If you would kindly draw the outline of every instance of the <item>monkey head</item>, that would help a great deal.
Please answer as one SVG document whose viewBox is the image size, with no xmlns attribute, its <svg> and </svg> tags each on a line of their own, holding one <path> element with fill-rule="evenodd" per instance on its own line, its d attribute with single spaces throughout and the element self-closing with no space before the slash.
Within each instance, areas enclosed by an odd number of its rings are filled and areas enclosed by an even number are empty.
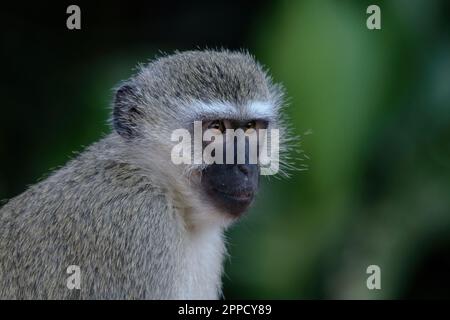
<svg viewBox="0 0 450 320">
<path fill-rule="evenodd" d="M 244 148 L 239 148 L 237 138 L 225 139 L 230 130 L 255 134 L 263 130 L 279 129 L 279 150 L 282 155 L 285 150 L 286 127 L 279 113 L 283 105 L 283 93 L 281 87 L 273 83 L 270 77 L 258 63 L 248 53 L 224 51 L 190 51 L 162 57 L 141 68 L 137 74 L 118 87 L 114 103 L 112 120 L 115 130 L 122 139 L 125 156 L 144 172 L 149 172 L 153 178 L 159 179 L 159 185 L 165 185 L 178 206 L 197 208 L 206 207 L 224 216 L 235 218 L 244 213 L 254 199 L 258 190 L 261 172 L 261 164 L 257 158 L 253 163 L 248 135 L 244 140 Z M 190 156 L 190 161 L 173 162 L 174 146 L 180 142 L 178 138 L 173 139 L 173 133 L 181 128 L 191 139 L 196 140 L 200 132 L 200 145 L 191 140 L 184 151 Z M 196 153 L 204 151 L 222 135 L 223 150 L 219 158 L 224 160 L 210 163 L 195 161 Z M 202 136 L 206 132 L 210 132 L 214 138 L 205 140 Z M 211 153 L 218 160 L 218 148 Z M 201 123 L 197 129 L 196 123 Z M 260 152 L 258 143 L 258 157 Z"/>
</svg>

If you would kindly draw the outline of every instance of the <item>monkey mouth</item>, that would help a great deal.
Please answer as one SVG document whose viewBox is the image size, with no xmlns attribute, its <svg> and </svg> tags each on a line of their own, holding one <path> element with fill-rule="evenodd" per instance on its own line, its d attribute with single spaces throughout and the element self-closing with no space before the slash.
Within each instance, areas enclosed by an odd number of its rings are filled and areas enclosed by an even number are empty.
<svg viewBox="0 0 450 320">
<path fill-rule="evenodd" d="M 249 190 L 226 191 L 214 188 L 214 192 L 215 192 L 223 197 L 234 201 L 243 202 L 249 202 L 253 199 L 254 195 L 254 192 Z"/>
<path fill-rule="evenodd" d="M 212 188 L 213 196 L 219 208 L 220 208 L 233 217 L 236 218 L 242 215 L 246 211 L 253 201 L 254 195 L 255 194 L 253 190 L 223 190 Z"/>
<path fill-rule="evenodd" d="M 240 217 L 249 207 L 253 201 L 255 194 L 255 190 L 252 188 L 237 189 L 231 188 L 228 189 L 216 188 L 213 187 L 209 189 L 209 195 L 213 200 L 215 204 L 221 211 L 226 213 L 234 218 Z"/>
</svg>

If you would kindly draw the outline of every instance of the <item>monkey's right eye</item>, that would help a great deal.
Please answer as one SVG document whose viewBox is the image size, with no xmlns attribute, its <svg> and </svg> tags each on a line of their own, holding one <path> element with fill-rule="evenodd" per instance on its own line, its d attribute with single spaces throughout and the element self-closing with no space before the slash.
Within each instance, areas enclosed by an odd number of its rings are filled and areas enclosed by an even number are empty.
<svg viewBox="0 0 450 320">
<path fill-rule="evenodd" d="M 225 129 L 225 125 L 224 125 L 223 121 L 219 120 L 213 120 L 215 121 L 211 121 L 208 126 L 208 129 L 218 130 L 223 133 Z"/>
</svg>

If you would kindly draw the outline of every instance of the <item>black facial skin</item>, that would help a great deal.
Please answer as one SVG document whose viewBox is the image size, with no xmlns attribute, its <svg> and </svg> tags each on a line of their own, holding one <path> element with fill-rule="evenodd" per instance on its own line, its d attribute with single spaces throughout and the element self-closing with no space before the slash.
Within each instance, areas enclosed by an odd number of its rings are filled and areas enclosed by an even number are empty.
<svg viewBox="0 0 450 320">
<path fill-rule="evenodd" d="M 208 195 L 214 202 L 217 207 L 230 214 L 236 217 L 244 213 L 252 202 L 259 186 L 259 167 L 255 164 L 212 164 L 203 171 L 202 178 L 202 185 Z"/>
<path fill-rule="evenodd" d="M 218 208 L 234 217 L 238 217 L 245 212 L 252 202 L 259 187 L 259 183 L 260 169 L 258 164 L 249 164 L 249 154 L 248 139 L 246 139 L 245 156 L 245 164 L 237 164 L 237 139 L 234 143 L 234 164 L 212 164 L 203 170 L 201 183 L 204 190 L 208 196 Z M 224 150 L 223 155 L 225 161 L 226 158 L 226 146 L 224 141 Z"/>
</svg>

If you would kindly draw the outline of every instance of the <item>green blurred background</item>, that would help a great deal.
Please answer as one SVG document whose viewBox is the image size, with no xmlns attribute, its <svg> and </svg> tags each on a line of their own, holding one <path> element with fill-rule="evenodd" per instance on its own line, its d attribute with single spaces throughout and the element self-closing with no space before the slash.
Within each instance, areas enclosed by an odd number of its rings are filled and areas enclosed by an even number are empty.
<svg viewBox="0 0 450 320">
<path fill-rule="evenodd" d="M 450 298 L 450 2 L 421 0 L 363 1 L 267 1 L 243 3 L 225 0 L 189 2 L 100 1 L 95 3 L 75 1 L 82 9 L 82 28 L 79 32 L 66 30 L 66 7 L 73 2 L 16 4 L 2 4 L 0 16 L 2 50 L 1 55 L 0 200 L 13 197 L 53 168 L 63 165 L 72 155 L 110 131 L 107 121 L 113 86 L 130 76 L 138 62 L 145 62 L 162 51 L 224 47 L 233 49 L 246 48 L 271 70 L 275 80 L 284 84 L 288 93 L 290 106 L 288 113 L 296 133 L 302 136 L 302 150 L 307 156 L 299 165 L 308 165 L 308 170 L 296 172 L 291 179 L 266 179 L 257 202 L 249 214 L 227 233 L 229 252 L 225 268 L 224 291 L 226 298 L 246 298 L 333 299 Z M 366 7 L 375 3 L 381 7 L 382 30 L 366 29 Z M 368 290 L 366 268 L 373 264 L 381 266 L 381 290 Z"/>
</svg>

